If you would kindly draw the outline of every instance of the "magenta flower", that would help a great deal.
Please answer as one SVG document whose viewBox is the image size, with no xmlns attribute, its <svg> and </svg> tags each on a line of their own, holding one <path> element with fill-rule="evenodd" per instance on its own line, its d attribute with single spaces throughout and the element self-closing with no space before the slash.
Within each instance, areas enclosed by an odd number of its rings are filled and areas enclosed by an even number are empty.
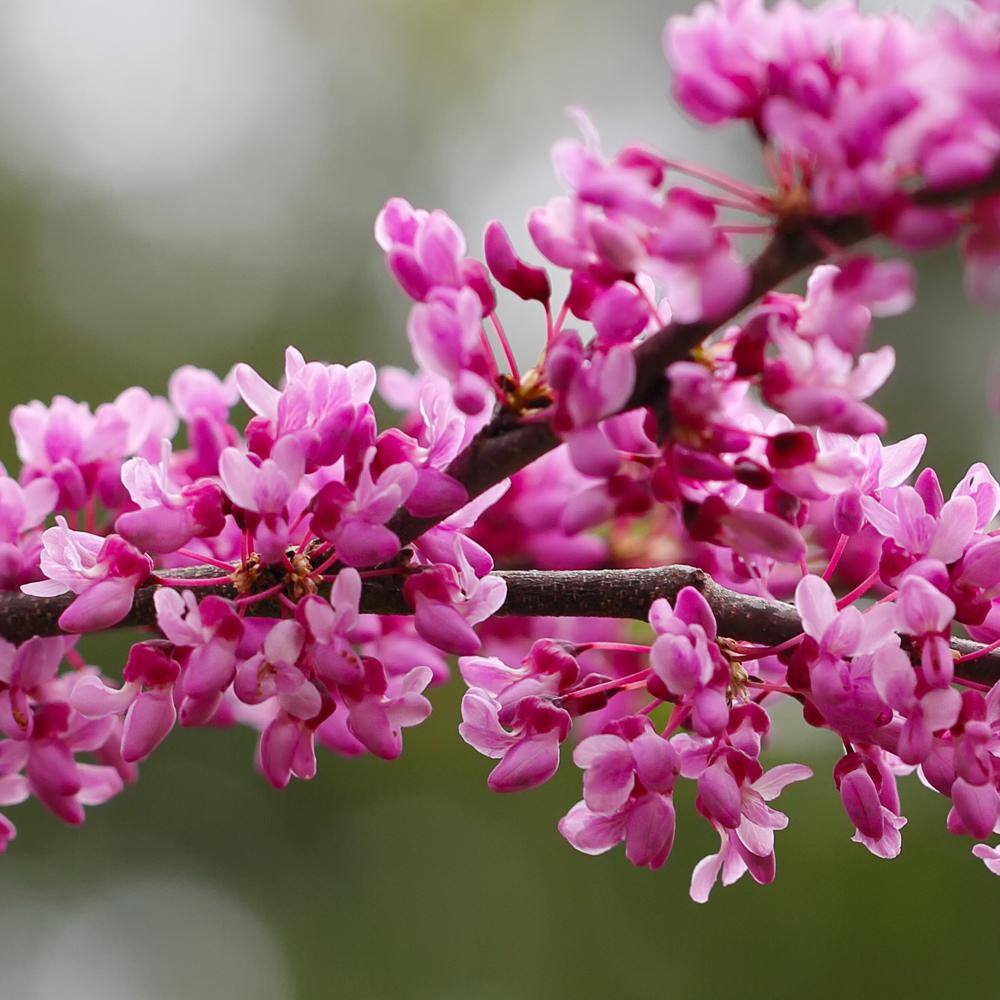
<svg viewBox="0 0 1000 1000">
<path fill-rule="evenodd" d="M 870 754 L 851 753 L 842 758 L 835 767 L 834 776 L 845 810 L 856 830 L 853 840 L 864 845 L 876 857 L 891 859 L 899 855 L 901 848 L 900 831 L 907 821 L 899 813 L 899 803 L 894 779 L 877 751 Z"/>
<path fill-rule="evenodd" d="M 431 713 L 431 704 L 422 693 L 433 677 L 432 669 L 424 666 L 415 667 L 404 675 L 387 678 L 383 665 L 372 657 L 362 657 L 363 678 L 355 684 L 339 686 L 348 713 L 347 724 L 352 734 L 375 755 L 388 760 L 396 759 L 402 752 L 402 728 L 415 726 L 424 721 Z"/>
<path fill-rule="evenodd" d="M 289 543 L 288 507 L 300 484 L 305 471 L 305 459 L 298 441 L 292 437 L 284 437 L 277 442 L 271 452 L 271 457 L 255 463 L 250 456 L 235 448 L 226 448 L 220 456 L 220 476 L 224 489 L 235 506 L 247 514 L 247 525 L 252 529 L 257 549 L 264 560 L 270 562 L 280 559 Z"/>
<path fill-rule="evenodd" d="M 140 509 L 121 514 L 115 522 L 116 530 L 129 542 L 148 552 L 167 553 L 184 546 L 194 537 L 212 537 L 222 532 L 224 520 L 222 492 L 214 482 L 202 481 L 183 485 L 179 489 L 172 484 L 170 468 L 172 451 L 168 441 L 164 441 L 159 466 L 155 466 L 142 457 L 133 458 L 124 463 L 121 472 L 122 481 L 132 501 Z"/>
<path fill-rule="evenodd" d="M 650 664 L 656 679 L 650 681 L 650 691 L 657 696 L 681 700 L 690 707 L 692 722 L 696 732 L 705 736 L 716 736 L 724 730 L 729 716 L 726 694 L 731 678 L 729 667 L 715 642 L 717 632 L 715 618 L 707 602 L 697 590 L 688 587 L 681 590 L 672 609 L 666 599 L 660 597 L 651 607 L 649 620 L 657 635 L 650 654 Z"/>
<path fill-rule="evenodd" d="M 52 480 L 42 477 L 22 486 L 7 476 L 0 466 L 0 589 L 17 589 L 32 578 L 38 559 L 38 529 L 55 507 L 58 497 L 58 488 Z"/>
<path fill-rule="evenodd" d="M 75 754 L 96 752 L 103 746 L 113 726 L 111 719 L 89 721 L 73 711 L 66 701 L 56 700 L 34 706 L 34 723 L 30 737 L 26 740 L 5 742 L 0 757 L 0 772 L 8 776 L 23 770 L 28 792 L 64 822 L 76 825 L 84 821 L 84 806 L 102 804 L 122 790 L 123 782 L 115 767 L 77 762 Z"/>
<path fill-rule="evenodd" d="M 171 375 L 168 385 L 168 397 L 181 420 L 190 425 L 202 417 L 222 426 L 228 422 L 230 411 L 239 398 L 235 368 L 223 379 L 219 379 L 213 372 L 185 364 Z"/>
<path fill-rule="evenodd" d="M 277 789 L 285 788 L 293 775 L 303 781 L 312 779 L 316 773 L 315 737 L 316 727 L 280 709 L 262 731 L 257 750 L 257 760 L 261 771 L 269 783 Z"/>
<path fill-rule="evenodd" d="M 880 501 L 870 497 L 862 497 L 862 508 L 866 517 L 879 533 L 892 541 L 900 552 L 913 561 L 925 558 L 937 560 L 946 565 L 957 561 L 971 541 L 976 530 L 979 517 L 976 502 L 969 495 L 955 495 L 944 504 L 932 499 L 930 510 L 924 497 L 913 487 L 903 486 Z M 890 571 L 890 580 L 896 575 Z"/>
<path fill-rule="evenodd" d="M 244 661 L 238 666 L 234 682 L 234 692 L 241 701 L 251 705 L 274 700 L 285 715 L 304 721 L 313 720 L 323 708 L 323 699 L 319 688 L 313 683 L 308 670 L 300 663 L 306 640 L 306 630 L 295 620 L 278 621 L 268 632 L 260 653 Z"/>
<path fill-rule="evenodd" d="M 67 632 L 95 631 L 111 627 L 124 619 L 131 609 L 135 591 L 148 577 L 152 568 L 152 561 L 116 534 L 104 538 L 84 532 L 70 530 L 64 517 L 58 516 L 56 527 L 47 529 L 42 536 L 41 570 L 48 579 L 23 585 L 23 592 L 36 596 L 53 596 L 71 591 L 78 596 L 59 618 L 60 628 Z"/>
<path fill-rule="evenodd" d="M 874 664 L 872 675 L 875 686 L 883 700 L 892 708 L 905 717 L 898 738 L 897 754 L 905 763 L 916 764 L 925 760 L 932 751 L 934 734 L 950 728 L 958 719 L 961 708 L 961 696 L 955 689 L 947 686 L 931 688 L 920 684 L 918 676 L 907 656 L 902 650 L 884 646 Z"/>
<path fill-rule="evenodd" d="M 559 747 L 568 734 L 572 723 L 569 713 L 546 698 L 531 696 L 519 699 L 506 708 L 497 698 L 480 688 L 471 688 L 462 700 L 462 720 L 459 733 L 463 740 L 483 755 L 501 761 L 489 775 L 489 787 L 498 792 L 522 791 L 544 783 L 557 771 L 559 762 Z"/>
<path fill-rule="evenodd" d="M 300 602 L 296 611 L 296 619 L 306 631 L 308 659 L 317 675 L 331 685 L 356 684 L 363 680 L 364 669 L 361 659 L 355 650 L 352 638 L 359 626 L 358 609 L 362 583 L 356 569 L 346 568 L 339 572 L 332 586 L 329 600 L 311 594 Z"/>
<path fill-rule="evenodd" d="M 574 762 L 584 770 L 584 796 L 558 824 L 559 831 L 575 849 L 588 854 L 602 854 L 624 840 L 626 857 L 634 865 L 655 870 L 665 864 L 673 845 L 676 821 L 672 793 L 680 768 L 678 756 L 670 742 L 657 734 L 646 716 L 633 716 L 620 719 L 606 727 L 603 733 L 583 739 L 574 752 Z"/>
<path fill-rule="evenodd" d="M 183 697 L 181 708 L 181 722 L 191 724 L 195 718 L 213 714 L 235 675 L 238 646 L 244 631 L 244 624 L 229 601 L 210 595 L 199 604 L 191 590 L 181 593 L 166 587 L 157 590 L 154 596 L 158 628 L 177 648 L 177 656 L 182 665 L 181 693 Z"/>
<path fill-rule="evenodd" d="M 421 551 L 433 555 L 434 561 L 429 567 L 407 577 L 404 586 L 404 596 L 414 610 L 414 624 L 421 637 L 441 650 L 459 655 L 469 655 L 480 649 L 480 641 L 472 627 L 493 615 L 503 604 L 506 598 L 506 584 L 501 578 L 491 575 L 492 561 L 484 551 L 453 531 L 442 529 L 443 542 L 434 552 L 434 532 L 430 533 L 421 540 Z"/>
<path fill-rule="evenodd" d="M 31 737 L 34 723 L 32 703 L 46 700 L 47 691 L 55 677 L 68 644 L 64 638 L 43 638 L 35 636 L 16 647 L 4 641 L 0 641 L 0 709 L 0 729 L 13 740 L 22 740 Z"/>
<path fill-rule="evenodd" d="M 803 765 L 791 764 L 781 765 L 762 773 L 758 763 L 748 768 L 743 762 L 749 760 L 743 755 L 730 753 L 726 757 L 735 764 L 739 761 L 739 777 L 734 776 L 731 767 L 727 767 L 706 783 L 710 805 L 706 805 L 701 781 L 699 781 L 699 798 L 711 816 L 713 808 L 736 826 L 726 825 L 713 818 L 713 823 L 720 835 L 722 847 L 719 853 L 702 859 L 692 873 L 690 896 L 696 902 L 705 903 L 720 873 L 723 885 L 730 885 L 748 871 L 757 884 L 767 884 L 774 880 L 775 862 L 773 846 L 774 830 L 785 829 L 788 818 L 765 804 L 777 798 L 787 784 L 812 777 L 812 771 Z M 750 782 L 749 776 L 755 772 L 759 776 Z"/>
<path fill-rule="evenodd" d="M 418 471 L 406 461 L 391 465 L 380 472 L 376 478 L 373 473 L 375 450 L 371 449 L 365 457 L 356 486 L 353 491 L 341 482 L 332 481 L 320 490 L 313 503 L 312 529 L 321 537 L 333 543 L 340 559 L 349 566 L 371 566 L 389 560 L 399 552 L 399 539 L 385 524 L 410 495 L 417 484 Z"/>
<path fill-rule="evenodd" d="M 996 875 L 1000 875 L 1000 849 L 990 847 L 985 844 L 977 844 L 971 849 L 974 856 L 982 860 L 989 871 Z"/>
<path fill-rule="evenodd" d="M 501 285 L 525 300 L 536 300 L 542 303 L 547 303 L 551 295 L 551 288 L 548 276 L 543 268 L 529 265 L 518 257 L 506 231 L 498 220 L 493 220 L 487 226 L 484 238 L 485 261 L 490 271 Z"/>
<path fill-rule="evenodd" d="M 74 509 L 83 507 L 95 489 L 103 488 L 107 481 L 117 482 L 118 465 L 123 458 L 140 453 L 157 455 L 161 438 L 173 436 L 178 421 L 165 400 L 151 397 L 144 389 L 135 388 L 122 393 L 114 403 L 102 405 L 94 414 L 86 403 L 77 403 L 63 396 L 57 396 L 49 407 L 36 400 L 27 405 L 15 407 L 11 419 L 19 456 L 24 466 L 23 479 L 29 481 L 43 475 L 55 482 L 59 490 L 59 508 Z"/>
<path fill-rule="evenodd" d="M 620 463 L 618 451 L 598 424 L 602 419 L 621 410 L 631 395 L 635 380 L 635 366 L 630 349 L 624 345 L 592 353 L 588 358 L 579 339 L 575 334 L 564 334 L 550 349 L 547 366 L 550 383 L 557 393 L 554 425 L 566 438 L 572 463 L 585 475 L 608 476 L 616 471 Z"/>
<path fill-rule="evenodd" d="M 481 412 L 493 395 L 492 386 L 494 363 L 484 344 L 482 333 L 482 304 L 476 292 L 468 287 L 455 291 L 445 289 L 413 307 L 410 314 L 407 330 L 414 356 L 421 367 L 452 382 L 455 404 L 462 412 L 474 415 Z"/>
<path fill-rule="evenodd" d="M 873 608 L 863 615 L 853 604 L 838 611 L 836 598 L 827 581 L 813 575 L 807 575 L 800 580 L 795 591 L 795 605 L 802 619 L 803 630 L 816 644 L 816 656 L 835 660 L 874 652 L 892 640 L 897 614 L 893 607 L 885 605 Z"/>
<path fill-rule="evenodd" d="M 240 394 L 256 416 L 246 430 L 250 449 L 262 458 L 270 457 L 278 442 L 285 438 L 293 439 L 304 460 L 306 471 L 333 464 L 342 456 L 358 424 L 370 410 L 369 403 L 375 384 L 375 369 L 368 361 L 362 361 L 346 367 L 306 361 L 298 350 L 289 346 L 285 355 L 285 387 L 281 390 L 275 389 L 247 364 L 236 365 L 235 378 Z M 284 456 L 293 454 L 289 447 Z"/>
<path fill-rule="evenodd" d="M 121 735 L 121 755 L 126 764 L 144 760 L 160 745 L 172 729 L 177 719 L 174 697 L 174 688 L 180 673 L 180 664 L 174 659 L 170 643 L 151 641 L 132 645 L 123 673 L 124 684 L 120 690 L 110 687 L 96 674 L 84 674 L 78 679 L 71 692 L 70 703 L 77 712 L 89 719 L 99 719 L 124 713 L 124 723 Z"/>
</svg>

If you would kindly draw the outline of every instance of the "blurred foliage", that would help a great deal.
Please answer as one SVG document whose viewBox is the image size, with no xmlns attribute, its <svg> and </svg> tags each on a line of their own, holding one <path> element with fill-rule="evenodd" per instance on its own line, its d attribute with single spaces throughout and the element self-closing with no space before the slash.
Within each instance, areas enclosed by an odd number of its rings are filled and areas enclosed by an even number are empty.
<svg viewBox="0 0 1000 1000">
<path fill-rule="evenodd" d="M 71 831 L 31 804 L 13 812 L 21 834 L 0 866 L 2 995 L 108 997 L 428 998 L 715 997 L 934 995 L 957 986 L 956 971 L 982 962 L 997 886 L 961 841 L 945 836 L 943 802 L 908 778 L 903 857 L 887 865 L 854 844 L 831 782 L 794 786 L 782 799 L 792 824 L 778 839 L 779 881 L 768 889 L 741 882 L 699 909 L 686 898 L 691 867 L 716 846 L 709 830 L 683 802 L 676 854 L 660 874 L 632 870 L 620 855 L 591 860 L 574 853 L 555 832 L 555 821 L 579 796 L 579 774 L 569 766 L 544 789 L 507 801 L 484 786 L 488 766 L 455 733 L 459 690 L 438 690 L 431 722 L 407 735 L 407 751 L 398 763 L 322 757 L 318 779 L 276 794 L 252 771 L 252 732 L 180 732 L 145 766 L 140 784 Z M 49 163 L 21 156 L 11 125 L 47 136 L 47 105 L 18 104 L 18 88 L 0 88 L 0 328 L 3 332 L 0 405 L 63 393 L 97 403 L 135 382 L 161 392 L 171 370 L 186 362 L 223 370 L 243 359 L 276 378 L 287 342 L 318 358 L 405 363 L 404 305 L 388 282 L 370 236 L 373 213 L 392 192 L 449 209 L 473 237 L 493 213 L 514 227 L 525 209 L 553 192 L 546 146 L 566 129 L 561 108 L 575 100 L 592 110 L 609 146 L 633 136 L 744 174 L 752 141 L 737 135 L 703 137 L 668 107 L 657 38 L 665 15 L 685 5 L 636 0 L 624 9 L 593 0 L 465 4 L 452 0 L 286 0 L 246 6 L 295 37 L 303 82 L 282 111 L 260 121 L 218 164 L 221 188 L 179 173 L 166 188 L 104 189 L 74 177 L 71 145 Z M 915 313 L 877 328 L 899 351 L 898 373 L 880 399 L 898 437 L 924 430 L 931 436 L 928 457 L 949 485 L 976 459 L 997 459 L 996 419 L 986 404 L 994 376 L 994 320 L 965 303 L 953 252 L 921 261 L 921 299 Z M 310 135 L 293 178 L 284 180 L 282 149 L 240 210 L 200 229 L 196 190 L 211 213 L 225 204 L 225 182 L 288 136 Z M 806 759 L 822 778 L 831 771 L 837 748 L 788 716 L 773 751 L 774 759 Z M 88 641 L 89 655 L 112 670 L 123 659 L 127 636 Z M 103 905 L 110 928 L 90 954 L 72 945 Z M 212 58 L 199 33 L 180 34 L 193 62 Z M 164 149 L 183 138 L 183 115 L 162 121 Z M 140 114 L 145 73 L 180 72 L 171 62 L 135 69 Z M 74 46 L 101 46 L 101 20 Z M 253 215 L 265 200 L 280 196 L 274 217 Z M 22 36 L 0 29 L 0 56 Z M 0 17 L 26 16 L 27 1 L 8 5 Z M 177 921 L 170 907 L 190 897 L 190 911 Z M 161 0 L 144 0 L 167 19 L 173 8 Z M 12 441 L 3 438 L 0 459 L 13 461 Z"/>
</svg>

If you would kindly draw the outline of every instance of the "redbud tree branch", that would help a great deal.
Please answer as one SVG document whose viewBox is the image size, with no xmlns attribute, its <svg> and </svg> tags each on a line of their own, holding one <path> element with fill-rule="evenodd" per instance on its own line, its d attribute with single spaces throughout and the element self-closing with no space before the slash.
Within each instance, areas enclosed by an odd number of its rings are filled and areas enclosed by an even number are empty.
<svg viewBox="0 0 1000 1000">
<path fill-rule="evenodd" d="M 693 586 L 704 594 L 716 616 L 722 637 L 764 645 L 777 644 L 801 634 L 801 621 L 792 605 L 740 594 L 716 584 L 704 571 L 684 565 L 651 569 L 605 570 L 552 572 L 520 571 L 499 572 L 508 584 L 508 598 L 498 614 L 531 617 L 599 617 L 645 620 L 651 603 L 658 597 L 673 599 L 682 587 Z M 635 389 L 623 410 L 662 405 L 666 394 L 665 368 L 687 357 L 696 347 L 771 290 L 825 258 L 828 243 L 847 249 L 877 233 L 868 216 L 827 217 L 805 213 L 778 218 L 772 239 L 751 266 L 752 280 L 747 294 L 726 315 L 709 322 L 669 324 L 638 345 L 635 351 L 637 374 Z M 471 500 L 556 447 L 561 442 L 551 428 L 547 411 L 536 412 L 526 418 L 508 409 L 499 409 L 491 421 L 449 466 L 447 472 L 464 485 Z M 12 642 L 60 634 L 58 619 L 74 595 L 38 599 L 18 592 L 0 593 L 0 636 Z M 366 579 L 362 596 L 362 610 L 368 613 L 409 614 L 399 575 Z M 990 178 L 973 185 L 915 192 L 913 201 L 927 205 L 959 204 L 977 196 L 1000 191 L 1000 163 Z M 981 684 L 1000 680 L 1000 651 L 993 651 L 957 666 L 958 676 Z M 199 597 L 215 594 L 237 598 L 235 587 L 212 566 L 170 570 L 173 579 L 221 578 L 218 586 L 197 587 Z M 389 524 L 406 546 L 439 522 L 440 518 L 417 518 L 400 509 Z M 117 627 L 154 626 L 153 583 L 138 589 L 132 611 Z M 269 567 L 258 577 L 255 590 L 262 591 L 281 582 L 280 571 Z M 278 615 L 279 604 L 269 599 L 248 605 L 248 614 Z M 981 651 L 983 646 L 956 638 L 951 646 L 961 657 Z"/>
<path fill-rule="evenodd" d="M 825 245 L 832 243 L 846 250 L 878 233 L 870 217 L 863 215 L 832 217 L 799 213 L 779 220 L 771 240 L 752 264 L 750 290 L 724 315 L 709 322 L 671 323 L 641 342 L 634 351 L 637 374 L 635 388 L 623 411 L 654 405 L 666 395 L 665 369 L 672 363 L 686 359 L 691 351 L 765 295 L 826 257 Z M 489 423 L 450 464 L 446 472 L 465 486 L 471 500 L 556 447 L 561 442 L 550 426 L 545 411 L 536 412 L 526 419 L 501 408 Z M 948 189 L 925 189 L 912 194 L 913 203 L 928 206 L 958 205 L 983 195 L 1000 192 L 1000 161 L 990 176 L 982 181 Z M 389 525 L 405 545 L 417 538 L 441 519 L 415 517 L 400 509 Z"/>
<path fill-rule="evenodd" d="M 718 584 L 703 570 L 682 564 L 657 568 L 553 571 L 525 570 L 496 572 L 507 584 L 507 600 L 497 613 L 502 616 L 535 617 L 586 617 L 646 621 L 651 604 L 661 596 L 673 601 L 683 587 L 693 587 L 703 594 L 716 616 L 720 637 L 767 646 L 778 644 L 802 634 L 801 621 L 793 605 L 734 592 Z M 73 594 L 44 598 L 14 592 L 0 593 L 0 636 L 17 643 L 33 636 L 59 636 L 58 617 L 74 598 Z M 412 612 L 404 597 L 401 575 L 376 577 L 363 581 L 361 611 L 384 615 L 408 615 Z M 994 651 L 956 666 L 956 674 L 966 680 L 989 684 L 1000 680 L 1000 651 Z M 116 628 L 156 625 L 153 598 L 158 585 L 151 583 L 138 589 L 131 613 Z M 203 580 L 221 576 L 215 567 L 199 567 L 171 570 L 171 579 Z M 245 606 L 249 616 L 279 616 L 282 608 L 276 600 L 266 599 Z M 231 598 L 239 596 L 234 585 L 226 579 L 217 586 L 198 586 L 196 592 L 200 599 L 211 594 Z M 967 640 L 954 639 L 951 646 L 959 657 L 978 652 L 985 647 Z M 267 569 L 256 582 L 258 593 L 280 582 L 279 570 Z M 319 589 L 328 592 L 329 583 Z"/>
</svg>

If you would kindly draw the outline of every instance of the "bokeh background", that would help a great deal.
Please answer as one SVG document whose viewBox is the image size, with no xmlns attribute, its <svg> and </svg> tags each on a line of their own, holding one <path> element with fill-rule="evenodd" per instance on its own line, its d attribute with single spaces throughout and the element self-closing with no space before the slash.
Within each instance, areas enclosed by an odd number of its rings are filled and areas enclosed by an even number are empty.
<svg viewBox="0 0 1000 1000">
<path fill-rule="evenodd" d="M 570 129 L 563 109 L 576 102 L 590 110 L 610 149 L 634 137 L 754 179 L 755 148 L 743 133 L 701 133 L 670 107 L 659 38 L 665 16 L 688 5 L 675 0 L 480 0 L 0 0 L 0 408 L 61 392 L 97 404 L 134 382 L 162 392 L 169 372 L 184 362 L 225 371 L 239 359 L 276 378 L 288 342 L 315 358 L 406 363 L 405 304 L 389 282 L 370 234 L 373 215 L 391 193 L 450 211 L 475 241 L 490 216 L 519 231 L 525 210 L 554 193 L 547 147 Z M 901 860 L 888 865 L 853 844 L 832 783 L 795 786 L 781 799 L 793 822 L 779 838 L 779 881 L 769 889 L 742 882 L 697 908 L 685 894 L 692 865 L 714 847 L 714 835 L 683 806 L 675 856 L 659 874 L 635 871 L 618 854 L 594 860 L 575 854 L 555 832 L 555 821 L 578 797 L 578 774 L 570 766 L 544 788 L 509 801 L 486 791 L 487 764 L 456 736 L 458 690 L 439 690 L 432 721 L 410 733 L 400 762 L 323 758 L 317 779 L 275 794 L 251 769 L 251 732 L 178 732 L 144 769 L 140 783 L 72 831 L 30 804 L 15 812 L 21 835 L 0 865 L 0 996 L 32 1000 L 202 1000 L 344 997 L 455 1000 L 634 997 L 938 995 L 992 955 L 998 886 L 960 841 L 943 834 L 944 803 L 910 780 L 904 790 L 908 826 Z M 929 458 L 952 483 L 974 459 L 997 459 L 995 318 L 967 305 L 953 253 L 922 259 L 920 304 L 914 314 L 878 328 L 900 349 L 897 376 L 880 398 L 898 436 L 929 429 Z M 828 775 L 838 751 L 791 715 L 772 747 L 775 759 L 801 759 Z M 112 669 L 123 659 L 125 637 L 92 645 L 95 659 Z M 533 332 L 515 308 L 510 325 L 529 363 Z M 932 4 L 905 0 L 901 9 L 917 14 Z"/>
</svg>

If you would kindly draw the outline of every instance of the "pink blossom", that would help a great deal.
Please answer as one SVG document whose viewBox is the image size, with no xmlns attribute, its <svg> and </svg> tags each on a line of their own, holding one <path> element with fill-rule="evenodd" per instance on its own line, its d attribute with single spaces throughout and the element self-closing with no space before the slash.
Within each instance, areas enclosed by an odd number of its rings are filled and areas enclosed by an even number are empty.
<svg viewBox="0 0 1000 1000">
<path fill-rule="evenodd" d="M 485 756 L 502 759 L 489 777 L 490 787 L 497 791 L 519 791 L 543 783 L 555 773 L 559 762 L 559 746 L 567 738 L 571 725 L 570 705 L 562 699 L 576 688 L 589 683 L 590 678 L 581 678 L 579 666 L 569 650 L 557 643 L 543 641 L 535 644 L 521 666 L 514 669 L 495 657 L 464 657 L 460 661 L 462 676 L 469 688 L 462 702 L 462 723 L 458 730 L 464 740 Z"/>
<path fill-rule="evenodd" d="M 224 692 L 235 676 L 237 649 L 245 627 L 229 601 L 210 595 L 199 604 L 191 590 L 181 594 L 169 588 L 159 588 L 154 595 L 158 626 L 169 641 L 178 647 L 178 655 L 183 664 L 181 721 L 186 722 L 186 715 L 200 717 L 203 712 L 211 713 L 218 705 Z"/>
<path fill-rule="evenodd" d="M 697 590 L 686 586 L 678 595 L 673 610 L 664 598 L 656 600 L 650 609 L 650 623 L 657 634 L 650 656 L 650 664 L 659 685 L 652 681 L 649 688 L 655 694 L 684 700 L 690 707 L 694 728 L 700 735 L 718 735 L 725 727 L 728 717 L 726 693 L 731 678 L 728 665 L 716 645 L 716 623 L 709 605 Z"/>
<path fill-rule="evenodd" d="M 174 726 L 177 716 L 174 700 L 174 687 L 180 672 L 180 666 L 171 654 L 173 650 L 168 643 L 152 641 L 132 645 L 123 673 L 124 684 L 121 689 L 113 689 L 94 673 L 82 674 L 72 689 L 70 701 L 74 709 L 86 718 L 99 719 L 124 713 L 124 724 L 121 736 L 121 756 L 128 763 L 144 760 L 164 740 Z"/>
<path fill-rule="evenodd" d="M 0 723 L 0 728 L 11 739 L 22 740 L 32 736 L 34 717 L 31 706 L 34 701 L 44 701 L 67 647 L 67 641 L 62 638 L 43 638 L 35 636 L 16 647 L 0 639 Z"/>
<path fill-rule="evenodd" d="M 383 665 L 373 657 L 362 657 L 363 675 L 357 683 L 339 686 L 347 711 L 347 725 L 353 735 L 368 749 L 377 756 L 390 760 L 397 758 L 402 752 L 402 729 L 420 724 L 431 714 L 431 704 L 422 693 L 431 680 L 434 672 L 427 666 L 415 667 L 402 676 L 387 677 Z"/>
<path fill-rule="evenodd" d="M 118 772 L 111 766 L 81 763 L 76 760 L 75 754 L 96 751 L 103 745 L 113 725 L 111 719 L 88 721 L 73 711 L 66 701 L 56 700 L 35 707 L 35 717 L 31 736 L 25 741 L 4 743 L 1 770 L 9 776 L 23 770 L 28 791 L 64 822 L 77 825 L 84 821 L 84 806 L 101 804 L 121 791 L 123 784 Z"/>
<path fill-rule="evenodd" d="M 60 628 L 68 632 L 96 631 L 113 626 L 122 620 L 131 610 L 135 590 L 149 577 L 152 561 L 116 534 L 105 538 L 69 529 L 65 519 L 59 515 L 56 527 L 47 529 L 42 536 L 41 568 L 47 580 L 23 585 L 22 590 L 27 594 L 46 597 L 71 591 L 78 596 L 61 615 L 59 621 Z"/>
<path fill-rule="evenodd" d="M 624 344 L 587 355 L 576 334 L 564 334 L 551 348 L 548 361 L 549 381 L 557 393 L 554 426 L 565 435 L 573 464 L 584 474 L 599 476 L 612 474 L 619 466 L 618 452 L 599 425 L 600 420 L 622 409 L 631 395 L 635 380 L 635 366 L 630 349 Z"/>
<path fill-rule="evenodd" d="M 170 552 L 185 545 L 194 537 L 218 535 L 221 531 L 224 521 L 222 492 L 214 482 L 202 481 L 183 485 L 179 489 L 171 483 L 171 448 L 168 441 L 163 441 L 159 467 L 140 457 L 133 458 L 123 464 L 121 472 L 122 482 L 138 509 L 121 514 L 115 524 L 116 530 L 131 543 L 149 552 Z"/>
<path fill-rule="evenodd" d="M 575 849 L 588 854 L 602 854 L 624 840 L 626 856 L 632 864 L 656 870 L 666 862 L 673 845 L 675 826 L 675 812 L 671 796 L 679 770 L 677 753 L 668 741 L 657 734 L 645 716 L 632 716 L 615 721 L 601 734 L 585 738 L 574 751 L 574 762 L 584 770 L 584 798 L 559 821 L 559 831 Z"/>
<path fill-rule="evenodd" d="M 961 707 L 961 695 L 952 687 L 921 688 L 918 684 L 918 677 L 907 656 L 902 650 L 885 647 L 875 662 L 872 675 L 875 686 L 883 700 L 891 707 L 906 716 L 898 738 L 897 755 L 907 763 L 914 764 L 924 761 L 932 751 L 933 734 L 948 729 L 957 721 Z"/>
<path fill-rule="evenodd" d="M 753 879 L 760 884 L 767 884 L 774 880 L 775 866 L 773 843 L 774 830 L 787 827 L 787 817 L 766 805 L 780 794 L 787 784 L 812 777 L 812 770 L 802 765 L 791 764 L 781 765 L 762 773 L 758 765 L 748 770 L 741 764 L 739 780 L 733 779 L 737 790 L 733 796 L 737 814 L 727 818 L 735 825 L 727 826 L 717 821 L 713 823 L 720 835 L 721 847 L 720 853 L 701 859 L 692 875 L 690 894 L 694 902 L 705 903 L 714 884 L 721 874 L 723 885 L 730 885 L 748 871 Z M 730 755 L 731 760 L 740 761 L 742 757 Z M 756 770 L 756 780 L 747 779 Z M 713 781 L 706 786 L 713 789 L 717 782 Z"/>
<path fill-rule="evenodd" d="M 298 350 L 289 346 L 285 354 L 285 384 L 282 390 L 275 389 L 247 364 L 236 365 L 235 378 L 241 396 L 257 416 L 248 427 L 248 445 L 262 459 L 272 457 L 284 462 L 296 451 L 301 454 L 306 470 L 310 472 L 321 466 L 332 465 L 344 453 L 351 436 L 370 409 L 369 403 L 376 379 L 374 366 L 365 360 L 346 367 L 306 361 Z M 272 454 L 278 443 L 287 437 L 295 441 L 296 448 L 284 445 L 283 458 Z"/>
<path fill-rule="evenodd" d="M 880 858 L 889 859 L 897 857 L 901 849 L 900 831 L 907 821 L 900 814 L 894 778 L 876 749 L 868 754 L 851 753 L 842 758 L 835 767 L 834 776 L 846 813 L 856 828 L 853 840 L 866 846 L 871 853 Z"/>
<path fill-rule="evenodd" d="M 552 294 L 548 275 L 542 268 L 529 265 L 518 257 L 507 233 L 498 220 L 493 220 L 487 227 L 484 238 L 486 264 L 493 275 L 500 284 L 525 300 L 536 300 L 546 304 Z"/>
<path fill-rule="evenodd" d="M 395 463 L 374 476 L 372 467 L 375 453 L 372 449 L 366 456 L 354 491 L 338 481 L 329 482 L 315 497 L 311 528 L 321 537 L 333 543 L 340 559 L 349 566 L 371 566 L 391 559 L 400 549 L 399 539 L 385 524 L 415 489 L 418 478 L 418 471 L 407 462 Z"/>
<path fill-rule="evenodd" d="M 417 631 L 427 641 L 445 651 L 464 656 L 476 652 L 481 644 L 472 627 L 495 613 L 502 605 L 506 597 L 506 584 L 499 577 L 488 575 L 493 562 L 477 567 L 473 565 L 464 546 L 457 543 L 452 552 L 453 562 L 438 562 L 431 568 L 409 576 L 404 585 L 404 595 L 414 610 L 414 620 Z"/>
</svg>

